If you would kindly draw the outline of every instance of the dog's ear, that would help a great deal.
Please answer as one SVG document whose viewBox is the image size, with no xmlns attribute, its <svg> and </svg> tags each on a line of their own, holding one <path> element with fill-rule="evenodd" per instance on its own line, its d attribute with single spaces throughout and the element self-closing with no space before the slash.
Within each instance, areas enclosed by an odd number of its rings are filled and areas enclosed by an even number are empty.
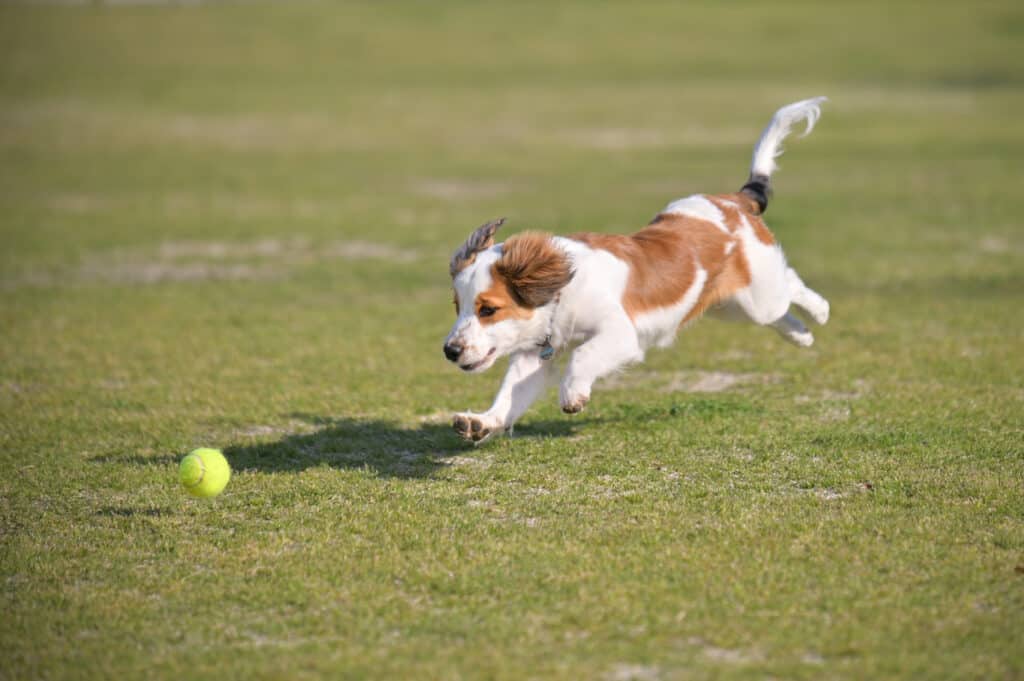
<svg viewBox="0 0 1024 681">
<path fill-rule="evenodd" d="M 468 266 L 473 263 L 477 254 L 493 246 L 494 242 L 494 235 L 497 230 L 504 222 L 506 218 L 501 218 L 485 224 L 478 228 L 469 236 L 465 242 L 453 255 L 450 262 L 450 273 L 453 279 L 460 272 Z"/>
<path fill-rule="evenodd" d="M 508 239 L 502 247 L 503 255 L 494 265 L 496 273 L 505 280 L 514 299 L 523 307 L 536 308 L 551 302 L 560 290 L 572 280 L 574 273 L 566 254 L 555 246 L 548 234 L 533 232 L 525 232 Z"/>
</svg>

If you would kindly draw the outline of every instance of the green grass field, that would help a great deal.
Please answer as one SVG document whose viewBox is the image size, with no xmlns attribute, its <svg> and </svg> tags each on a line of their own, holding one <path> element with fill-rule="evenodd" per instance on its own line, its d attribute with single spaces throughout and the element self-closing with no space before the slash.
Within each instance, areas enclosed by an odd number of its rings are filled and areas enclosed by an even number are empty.
<svg viewBox="0 0 1024 681">
<path fill-rule="evenodd" d="M 0 653 L 0 679 L 367 678 L 446 679 L 1024 679 L 1024 235 L 1019 204 L 1024 191 L 1024 10 L 1018 2 L 610 3 L 297 3 L 166 6 L 0 6 Z M 670 200 L 698 191 L 735 191 L 746 178 L 751 146 L 776 107 L 818 93 L 832 97 L 814 134 L 788 144 L 767 218 L 805 281 L 832 301 L 833 318 L 807 352 L 790 347 L 769 330 L 705 320 L 642 365 L 603 383 L 582 416 L 562 416 L 553 393 L 522 420 L 515 437 L 469 448 L 449 430 L 451 412 L 488 406 L 503 369 L 468 377 L 443 360 L 441 345 L 452 319 L 447 257 L 473 227 L 508 215 L 507 230 L 626 231 L 638 228 Z M 189 499 L 176 483 L 176 460 L 198 445 L 222 447 L 236 472 L 225 494 L 208 502 Z"/>
</svg>

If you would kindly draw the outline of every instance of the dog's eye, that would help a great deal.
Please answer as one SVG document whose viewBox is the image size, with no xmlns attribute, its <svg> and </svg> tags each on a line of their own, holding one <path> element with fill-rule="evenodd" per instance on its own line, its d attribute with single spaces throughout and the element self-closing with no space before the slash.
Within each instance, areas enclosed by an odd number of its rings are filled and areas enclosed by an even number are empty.
<svg viewBox="0 0 1024 681">
<path fill-rule="evenodd" d="M 497 308 L 489 306 L 481 306 L 478 311 L 478 316 L 482 318 L 489 317 L 493 315 L 497 312 Z"/>
</svg>

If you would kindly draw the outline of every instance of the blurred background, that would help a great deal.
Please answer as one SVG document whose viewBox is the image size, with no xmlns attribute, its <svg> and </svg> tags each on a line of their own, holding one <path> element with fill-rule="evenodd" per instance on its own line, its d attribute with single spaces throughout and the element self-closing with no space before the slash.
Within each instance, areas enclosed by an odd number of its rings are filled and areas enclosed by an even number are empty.
<svg viewBox="0 0 1024 681">
<path fill-rule="evenodd" d="M 687 3 L 659 2 L 459 3 L 204 3 L 114 2 L 73 5 L 5 3 L 2 12 L 2 186 L 6 196 L 4 271 L 72 259 L 95 249 L 210 237 L 241 238 L 367 239 L 397 247 L 446 250 L 470 229 L 496 213 L 509 214 L 513 227 L 627 229 L 640 224 L 667 200 L 692 191 L 730 190 L 744 180 L 751 145 L 772 111 L 786 102 L 817 94 L 829 94 L 828 123 L 809 144 L 794 143 L 780 178 L 778 211 L 795 202 L 811 202 L 792 212 L 797 238 L 803 237 L 799 214 L 816 214 L 814 252 L 879 251 L 879 236 L 890 250 L 927 247 L 890 230 L 848 228 L 853 219 L 877 226 L 893 200 L 945 233 L 960 223 L 944 219 L 951 211 L 975 212 L 1007 192 L 1019 178 L 1005 167 L 1018 160 L 1021 134 L 1014 112 L 1020 91 L 1021 14 L 1014 3 Z M 980 172 L 997 177 L 984 197 L 961 181 Z"/>
<path fill-rule="evenodd" d="M 824 123 L 807 142 L 793 140 L 781 165 L 769 221 L 809 283 L 831 296 L 906 288 L 943 295 L 1019 286 L 1018 207 L 1010 198 L 1020 187 L 1023 12 L 1013 2 L 786 2 L 286 3 L 5 3 L 0 9 L 0 186 L 4 199 L 0 285 L 12 296 L 38 301 L 66 295 L 69 287 L 145 287 L 166 281 L 198 284 L 172 298 L 200 321 L 213 302 L 269 302 L 285 290 L 291 305 L 370 305 L 358 320 L 368 333 L 349 336 L 370 372 L 376 370 L 374 345 L 403 334 L 433 354 L 411 356 L 430 363 L 448 320 L 446 257 L 472 228 L 498 215 L 509 216 L 507 232 L 527 228 L 557 231 L 627 231 L 640 227 L 669 200 L 694 192 L 735 190 L 745 179 L 753 142 L 775 108 L 800 98 L 828 94 Z M 415 297 L 414 324 L 398 309 Z M 255 282 L 255 286 L 204 286 L 210 282 Z M 207 301 L 201 309 L 180 301 L 195 295 Z M 267 354 L 287 352 L 285 335 Z M 231 340 L 256 352 L 249 337 Z"/>
</svg>

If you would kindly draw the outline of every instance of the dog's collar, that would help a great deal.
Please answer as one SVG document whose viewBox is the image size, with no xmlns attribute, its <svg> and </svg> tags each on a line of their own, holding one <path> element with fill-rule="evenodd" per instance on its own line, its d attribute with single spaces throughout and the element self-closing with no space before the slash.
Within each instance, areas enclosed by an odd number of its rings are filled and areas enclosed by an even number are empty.
<svg viewBox="0 0 1024 681">
<path fill-rule="evenodd" d="M 549 360 L 555 355 L 555 350 L 551 343 L 550 333 L 541 344 L 537 344 L 541 348 L 540 353 L 540 360 Z"/>
<path fill-rule="evenodd" d="M 555 349 L 551 342 L 554 331 L 555 312 L 557 311 L 560 300 L 560 293 L 555 295 L 554 306 L 549 324 L 548 331 L 543 341 L 537 344 L 540 349 L 540 360 L 549 360 L 555 355 Z"/>
</svg>

